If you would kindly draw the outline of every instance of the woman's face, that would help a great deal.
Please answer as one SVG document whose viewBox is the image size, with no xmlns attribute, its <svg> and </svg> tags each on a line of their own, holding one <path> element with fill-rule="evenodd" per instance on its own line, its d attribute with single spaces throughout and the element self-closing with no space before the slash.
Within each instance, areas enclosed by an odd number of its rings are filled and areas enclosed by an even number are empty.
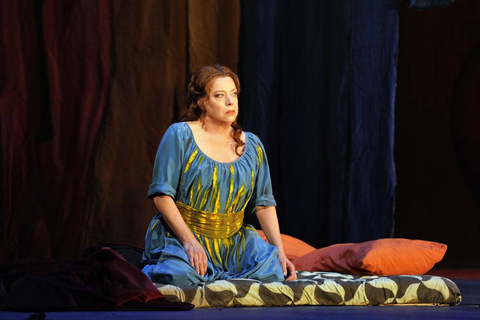
<svg viewBox="0 0 480 320">
<path fill-rule="evenodd" d="M 230 124 L 234 122 L 238 114 L 238 100 L 237 96 L 238 92 L 235 83 L 232 78 L 227 76 L 228 77 L 218 77 L 212 80 L 213 81 L 211 85 L 207 103 L 206 104 L 206 116 L 210 121 L 218 123 L 223 122 Z"/>
</svg>

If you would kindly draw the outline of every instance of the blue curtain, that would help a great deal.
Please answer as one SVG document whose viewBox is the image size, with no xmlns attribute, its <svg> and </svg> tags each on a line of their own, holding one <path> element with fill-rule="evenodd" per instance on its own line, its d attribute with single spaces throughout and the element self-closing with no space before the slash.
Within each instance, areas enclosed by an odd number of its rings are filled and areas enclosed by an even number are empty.
<svg viewBox="0 0 480 320">
<path fill-rule="evenodd" d="M 245 129 L 259 135 L 267 149 L 282 232 L 298 237 L 317 247 L 340 242 L 357 242 L 393 236 L 395 177 L 393 153 L 394 100 L 398 38 L 398 0 L 266 1 L 244 0 L 242 10 L 241 40 L 243 49 L 239 71 L 242 81 L 243 122 Z"/>
</svg>

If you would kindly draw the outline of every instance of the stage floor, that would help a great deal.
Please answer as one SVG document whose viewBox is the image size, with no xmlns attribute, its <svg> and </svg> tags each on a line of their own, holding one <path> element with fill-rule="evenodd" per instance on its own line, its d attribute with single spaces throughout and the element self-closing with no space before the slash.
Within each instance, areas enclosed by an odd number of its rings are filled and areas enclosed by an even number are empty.
<svg viewBox="0 0 480 320">
<path fill-rule="evenodd" d="M 297 307 L 224 308 L 196 309 L 185 311 L 107 311 L 101 312 L 97 311 L 87 312 L 47 312 L 45 319 L 68 320 L 74 319 L 79 320 L 113 319 L 117 320 L 132 319 L 140 320 L 167 319 L 207 319 L 211 320 L 218 319 L 276 319 L 359 319 L 363 320 L 382 319 L 416 319 L 420 320 L 431 319 L 480 319 L 480 280 L 460 279 L 452 278 L 461 290 L 462 296 L 462 301 L 460 305 L 455 307 L 415 306 L 387 306 L 353 307 L 334 306 L 328 307 L 309 306 Z M 21 320 L 28 319 L 33 313 L 0 312 L 0 320 Z M 42 319 L 37 316 L 29 319 Z"/>
</svg>

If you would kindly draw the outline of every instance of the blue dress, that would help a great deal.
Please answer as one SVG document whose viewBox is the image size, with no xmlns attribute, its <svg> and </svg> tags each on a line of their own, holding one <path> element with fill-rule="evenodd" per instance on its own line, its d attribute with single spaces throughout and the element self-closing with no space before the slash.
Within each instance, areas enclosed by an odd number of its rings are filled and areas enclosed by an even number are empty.
<svg viewBox="0 0 480 320">
<path fill-rule="evenodd" d="M 237 160 L 230 163 L 220 163 L 210 158 L 199 149 L 189 126 L 186 122 L 172 124 L 166 132 L 158 148 L 153 173 L 152 183 L 149 188 L 148 197 L 152 198 L 158 195 L 167 195 L 180 202 L 197 210 L 216 213 L 228 214 L 245 210 L 248 205 L 254 211 L 255 207 L 276 205 L 273 195 L 268 164 L 264 148 L 258 137 L 246 131 L 246 145 L 243 153 Z M 201 283 L 236 278 L 245 278 L 258 280 L 263 282 L 284 281 L 283 271 L 277 259 L 278 249 L 260 238 L 253 226 L 245 224 L 234 234 L 226 238 L 209 237 L 192 232 L 205 249 L 208 260 L 207 274 L 203 277 L 198 274 L 190 263 L 187 255 L 181 243 L 158 213 L 152 220 L 146 232 L 143 271 L 153 282 L 185 286 Z"/>
</svg>

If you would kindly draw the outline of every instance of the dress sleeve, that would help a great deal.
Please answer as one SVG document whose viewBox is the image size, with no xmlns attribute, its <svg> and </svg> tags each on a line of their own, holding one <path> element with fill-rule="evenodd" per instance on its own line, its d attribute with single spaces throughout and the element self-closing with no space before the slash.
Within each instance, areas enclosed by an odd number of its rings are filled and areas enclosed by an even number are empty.
<svg viewBox="0 0 480 320">
<path fill-rule="evenodd" d="M 152 183 L 149 188 L 147 196 L 151 199 L 158 195 L 167 195 L 175 199 L 176 194 L 179 183 L 182 170 L 184 151 L 183 145 L 184 145 L 183 137 L 179 124 L 174 124 L 168 128 L 161 141 L 157 150 L 152 177 Z"/>
<path fill-rule="evenodd" d="M 270 173 L 267 156 L 263 145 L 259 138 L 255 136 L 255 150 L 256 156 L 257 172 L 255 176 L 254 188 L 252 196 L 250 200 L 252 206 L 254 210 L 257 206 L 276 206 L 276 202 L 273 195 L 273 191 L 271 181 Z"/>
</svg>

